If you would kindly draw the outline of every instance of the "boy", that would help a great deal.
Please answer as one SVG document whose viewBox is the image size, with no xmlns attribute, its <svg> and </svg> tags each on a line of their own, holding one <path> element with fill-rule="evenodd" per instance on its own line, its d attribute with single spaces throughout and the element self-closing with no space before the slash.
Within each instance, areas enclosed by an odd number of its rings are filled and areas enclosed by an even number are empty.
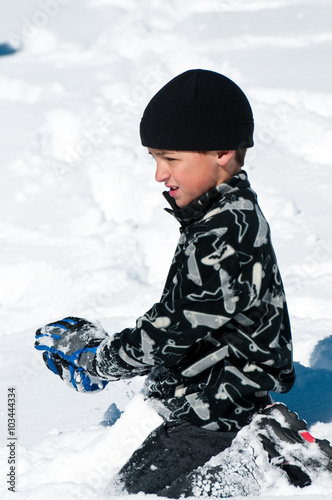
<svg viewBox="0 0 332 500">
<path fill-rule="evenodd" d="M 80 318 L 67 318 L 37 331 L 36 347 L 44 352 L 44 360 L 49 368 L 78 390 L 85 391 L 101 389 L 110 381 L 146 374 L 145 396 L 165 419 L 165 423 L 153 432 L 120 472 L 117 479 L 129 493 L 143 492 L 175 497 L 191 494 L 190 482 L 183 488 L 190 473 L 229 446 L 239 430 L 251 421 L 254 415 L 271 403 L 269 391 L 285 392 L 291 389 L 295 378 L 292 360 L 291 334 L 284 291 L 270 237 L 270 230 L 242 168 L 247 148 L 252 147 L 254 122 L 250 105 L 244 93 L 234 82 L 215 72 L 203 70 L 189 70 L 173 79 L 153 97 L 144 112 L 140 127 L 141 141 L 156 161 L 156 181 L 164 183 L 168 191 L 163 194 L 172 207 L 168 211 L 179 221 L 181 234 L 161 299 L 144 315 L 137 320 L 135 328 L 128 328 L 112 337 L 92 323 Z"/>
</svg>

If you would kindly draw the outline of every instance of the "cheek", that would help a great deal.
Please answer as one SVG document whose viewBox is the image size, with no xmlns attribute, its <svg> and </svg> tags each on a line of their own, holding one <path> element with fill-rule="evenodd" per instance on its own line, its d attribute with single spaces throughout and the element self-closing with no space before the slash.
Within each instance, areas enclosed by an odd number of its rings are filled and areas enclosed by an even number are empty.
<svg viewBox="0 0 332 500">
<path fill-rule="evenodd" d="M 211 183 L 205 178 L 200 178 L 192 181 L 190 185 L 188 190 L 193 196 L 193 198 L 195 198 L 203 194 L 209 190 Z"/>
</svg>

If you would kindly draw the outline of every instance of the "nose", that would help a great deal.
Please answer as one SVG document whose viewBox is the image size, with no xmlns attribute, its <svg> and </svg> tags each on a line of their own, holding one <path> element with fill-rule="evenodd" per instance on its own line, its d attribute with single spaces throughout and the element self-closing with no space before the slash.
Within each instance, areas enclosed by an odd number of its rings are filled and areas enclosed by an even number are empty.
<svg viewBox="0 0 332 500">
<path fill-rule="evenodd" d="M 161 160 L 158 159 L 157 162 L 155 177 L 155 180 L 158 182 L 163 182 L 167 181 L 170 177 L 170 173 L 167 167 L 167 164 Z"/>
</svg>

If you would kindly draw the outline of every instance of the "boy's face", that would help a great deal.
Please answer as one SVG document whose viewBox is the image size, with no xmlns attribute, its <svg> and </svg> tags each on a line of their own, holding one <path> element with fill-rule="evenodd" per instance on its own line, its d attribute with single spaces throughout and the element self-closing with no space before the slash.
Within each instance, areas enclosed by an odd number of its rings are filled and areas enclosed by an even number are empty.
<svg viewBox="0 0 332 500">
<path fill-rule="evenodd" d="M 202 154 L 195 152 L 179 151 L 161 150 L 148 148 L 149 152 L 154 158 L 157 164 L 155 178 L 157 182 L 164 182 L 166 187 L 178 206 L 183 207 L 187 205 L 192 201 L 216 186 L 224 182 L 232 176 L 220 165 L 220 152 L 212 151 Z"/>
</svg>

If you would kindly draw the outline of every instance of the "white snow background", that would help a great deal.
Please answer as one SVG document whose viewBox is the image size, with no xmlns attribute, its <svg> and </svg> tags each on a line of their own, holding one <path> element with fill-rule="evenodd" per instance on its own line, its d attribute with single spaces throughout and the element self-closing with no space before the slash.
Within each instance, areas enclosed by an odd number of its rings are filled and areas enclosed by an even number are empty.
<svg viewBox="0 0 332 500">
<path fill-rule="evenodd" d="M 218 71 L 237 81 L 250 99 L 255 117 L 255 147 L 249 152 L 245 168 L 272 229 L 273 240 L 285 285 L 293 331 L 294 353 L 299 375 L 296 388 L 286 397 L 289 406 L 307 420 L 313 435 L 332 441 L 332 340 L 332 226 L 331 222 L 332 66 L 332 3 L 328 0 L 1 0 L 0 7 L 0 128 L 1 187 L 0 238 L 0 498 L 13 498 L 6 481 L 9 470 L 7 388 L 16 387 L 16 499 L 110 499 L 106 491 L 109 480 L 160 420 L 139 395 L 142 379 L 110 384 L 102 393 L 76 394 L 46 368 L 33 346 L 36 327 L 71 314 L 97 320 L 111 333 L 129 326 L 159 299 L 179 234 L 176 221 L 164 211 L 163 187 L 154 181 L 154 164 L 140 144 L 138 129 L 142 112 L 153 94 L 176 74 L 197 67 Z M 272 467 L 266 474 L 266 489 L 258 499 L 332 499 L 332 478 L 318 479 L 301 491 L 273 478 L 278 476 Z M 100 425 L 111 402 L 124 412 L 114 426 Z"/>
</svg>

